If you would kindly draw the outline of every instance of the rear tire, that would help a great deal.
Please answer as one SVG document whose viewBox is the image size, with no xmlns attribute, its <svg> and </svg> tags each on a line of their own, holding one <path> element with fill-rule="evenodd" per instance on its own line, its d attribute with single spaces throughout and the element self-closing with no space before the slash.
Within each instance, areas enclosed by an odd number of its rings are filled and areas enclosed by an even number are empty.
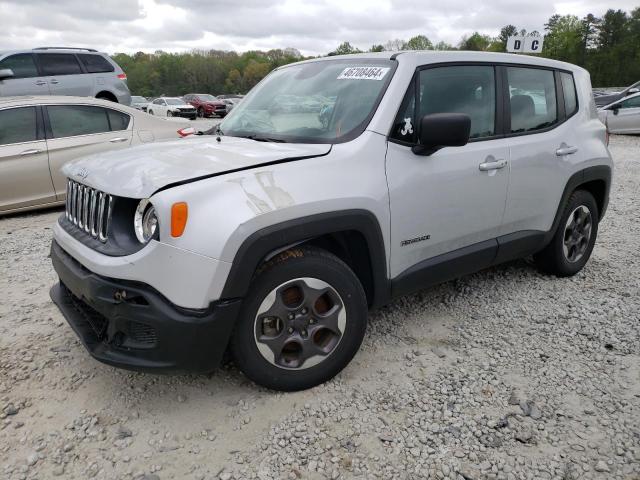
<svg viewBox="0 0 640 480">
<path fill-rule="evenodd" d="M 562 214 L 558 227 L 550 243 L 542 250 L 534 255 L 534 263 L 542 272 L 562 277 L 572 276 L 581 271 L 589 259 L 595 244 L 598 229 L 599 215 L 597 204 L 592 194 L 584 190 L 577 190 L 571 194 Z"/>
<path fill-rule="evenodd" d="M 360 347 L 366 330 L 367 306 L 366 296 L 356 275 L 343 261 L 326 251 L 310 247 L 302 247 L 285 251 L 261 266 L 256 273 L 248 291 L 230 343 L 231 351 L 236 364 L 245 375 L 256 383 L 275 390 L 292 391 L 307 389 L 331 379 L 348 364 Z"/>
</svg>

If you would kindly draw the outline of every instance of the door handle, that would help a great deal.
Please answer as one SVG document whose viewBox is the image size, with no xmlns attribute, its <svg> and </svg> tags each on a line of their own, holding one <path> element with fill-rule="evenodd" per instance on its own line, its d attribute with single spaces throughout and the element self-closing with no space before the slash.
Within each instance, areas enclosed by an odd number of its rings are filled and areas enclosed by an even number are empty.
<svg viewBox="0 0 640 480">
<path fill-rule="evenodd" d="M 35 84 L 39 86 L 46 85 L 47 83 L 46 81 L 38 80 L 40 81 L 36 81 Z"/>
<path fill-rule="evenodd" d="M 109 142 L 112 143 L 118 143 L 127 141 L 128 139 L 124 137 L 115 137 L 117 138 L 110 139 Z"/>
<path fill-rule="evenodd" d="M 559 156 L 563 156 L 573 154 L 577 152 L 578 148 L 574 146 L 564 146 L 556 150 L 556 155 Z"/>
<path fill-rule="evenodd" d="M 41 150 L 37 149 L 29 149 L 24 151 L 23 151 L 18 155 L 23 156 L 36 154 L 41 152 Z"/>
<path fill-rule="evenodd" d="M 500 169 L 504 168 L 507 164 L 507 160 L 503 159 L 499 160 L 488 162 L 481 163 L 479 166 L 479 170 L 482 171 L 487 171 Z"/>
<path fill-rule="evenodd" d="M 57 80 L 53 79 L 49 81 L 51 82 L 49 83 L 54 84 L 58 84 L 59 82 Z"/>
</svg>

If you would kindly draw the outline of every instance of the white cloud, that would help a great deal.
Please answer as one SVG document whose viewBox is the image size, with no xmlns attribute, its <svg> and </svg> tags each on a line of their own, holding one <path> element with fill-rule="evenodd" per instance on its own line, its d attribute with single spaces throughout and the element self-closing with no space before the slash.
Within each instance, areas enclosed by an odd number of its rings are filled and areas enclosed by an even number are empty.
<svg viewBox="0 0 640 480">
<path fill-rule="evenodd" d="M 104 0 L 99 2 L 87 0 L 0 0 L 0 29 L 3 33 L 0 48 L 4 49 L 54 45 L 85 46 L 109 52 L 164 51 L 182 51 L 194 48 L 247 50 L 294 47 L 309 55 L 325 54 L 345 40 L 363 49 L 396 38 L 406 39 L 418 34 L 426 34 L 434 43 L 443 40 L 453 44 L 475 30 L 496 36 L 501 27 L 510 23 L 524 29 L 542 31 L 545 23 L 553 13 L 584 15 L 589 12 L 602 16 L 606 7 L 594 0 L 554 3 L 548 0 L 514 2 L 505 0 L 490 0 L 474 3 L 464 0 L 430 3 L 419 0 L 362 0 L 346 2 L 341 0 Z M 619 0 L 616 7 L 630 11 L 638 0 Z"/>
</svg>

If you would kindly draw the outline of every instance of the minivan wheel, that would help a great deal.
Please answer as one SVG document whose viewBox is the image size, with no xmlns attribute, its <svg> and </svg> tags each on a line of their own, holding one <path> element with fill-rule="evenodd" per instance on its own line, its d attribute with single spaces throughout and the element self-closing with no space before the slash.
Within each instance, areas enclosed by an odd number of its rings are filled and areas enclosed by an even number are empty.
<svg viewBox="0 0 640 480">
<path fill-rule="evenodd" d="M 564 210 L 556 232 L 550 243 L 541 251 L 534 255 L 534 261 L 541 271 L 563 277 L 575 275 L 582 269 L 590 257 L 596 240 L 599 218 L 597 204 L 592 194 L 584 190 L 577 190 L 570 197 Z"/>
<path fill-rule="evenodd" d="M 245 375 L 256 383 L 275 390 L 290 391 L 306 389 L 327 381 L 341 371 L 351 360 L 361 345 L 366 330 L 367 310 L 366 296 L 356 275 L 341 259 L 326 251 L 311 247 L 303 247 L 286 251 L 260 266 L 251 284 L 231 340 L 231 349 L 235 362 Z"/>
</svg>

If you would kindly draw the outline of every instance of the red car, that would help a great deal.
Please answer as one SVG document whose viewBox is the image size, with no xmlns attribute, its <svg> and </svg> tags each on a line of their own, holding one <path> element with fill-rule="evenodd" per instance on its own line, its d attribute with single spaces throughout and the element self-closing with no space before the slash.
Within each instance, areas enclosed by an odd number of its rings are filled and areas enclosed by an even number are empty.
<svg viewBox="0 0 640 480">
<path fill-rule="evenodd" d="M 214 96 L 209 94 L 188 94 L 183 96 L 185 102 L 190 104 L 196 108 L 198 117 L 202 118 L 215 115 L 223 117 L 227 114 L 227 104 L 223 101 L 218 99 Z"/>
</svg>

